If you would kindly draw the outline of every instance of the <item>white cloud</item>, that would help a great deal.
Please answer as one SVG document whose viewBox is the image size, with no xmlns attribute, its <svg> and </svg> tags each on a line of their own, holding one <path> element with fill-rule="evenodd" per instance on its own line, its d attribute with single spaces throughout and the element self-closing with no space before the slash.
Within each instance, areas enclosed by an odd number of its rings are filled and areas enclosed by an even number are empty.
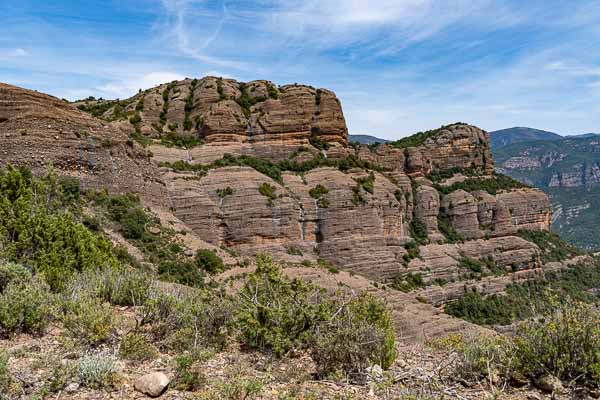
<svg viewBox="0 0 600 400">
<path fill-rule="evenodd" d="M 228 12 L 224 1 L 222 16 L 211 34 L 202 41 L 197 36 L 190 40 L 189 28 L 187 19 L 188 15 L 193 14 L 189 9 L 193 6 L 200 6 L 206 2 L 202 1 L 196 2 L 192 0 L 162 0 L 163 5 L 168 14 L 170 21 L 168 25 L 168 34 L 174 38 L 180 52 L 184 55 L 206 64 L 216 66 L 241 70 L 249 68 L 246 64 L 239 62 L 212 56 L 206 54 L 205 50 L 218 36 L 228 15 Z"/>
<path fill-rule="evenodd" d="M 161 71 L 156 72 L 151 72 L 141 76 L 141 77 L 132 76 L 121 80 L 112 82 L 96 87 L 97 90 L 103 93 L 106 97 L 113 98 L 126 98 L 135 94 L 139 89 L 143 90 L 157 86 L 161 84 L 175 80 L 181 80 L 185 78 L 183 75 L 177 73 Z"/>
<path fill-rule="evenodd" d="M 0 50 L 0 60 L 6 60 L 13 59 L 21 57 L 25 57 L 30 55 L 28 51 L 22 48 L 18 48 L 14 49 Z"/>
</svg>

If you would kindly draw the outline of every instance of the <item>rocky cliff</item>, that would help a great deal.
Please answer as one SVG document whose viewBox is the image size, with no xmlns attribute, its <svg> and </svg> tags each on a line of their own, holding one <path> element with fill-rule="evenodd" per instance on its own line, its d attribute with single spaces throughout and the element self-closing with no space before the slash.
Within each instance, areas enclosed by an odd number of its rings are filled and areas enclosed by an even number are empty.
<svg viewBox="0 0 600 400">
<path fill-rule="evenodd" d="M 75 109 L 67 102 L 44 94 L 0 83 L 0 164 L 27 165 L 40 174 L 52 165 L 60 174 L 78 177 L 85 186 L 108 189 L 117 192 L 137 192 L 154 196 L 157 202 L 164 202 L 166 193 L 163 185 L 157 182 L 156 168 L 140 145 L 129 140 L 127 136 L 104 122 Z"/>
<path fill-rule="evenodd" d="M 89 100 L 72 105 L 41 94 L 3 85 L 0 91 L 1 162 L 30 165 L 38 169 L 51 162 L 62 173 L 80 177 L 85 184 L 123 192 L 135 191 L 151 206 L 166 206 L 203 241 L 247 255 L 266 252 L 293 263 L 323 260 L 343 269 L 382 283 L 409 281 L 418 275 L 420 283 L 414 287 L 440 287 L 433 294 L 426 292 L 421 296 L 434 304 L 456 297 L 482 280 L 499 274 L 508 277 L 542 269 L 539 247 L 514 235 L 521 230 L 548 230 L 552 214 L 548 198 L 541 192 L 494 173 L 487 132 L 460 122 L 379 146 L 348 145 L 347 131 L 339 99 L 330 91 L 299 85 L 276 86 L 266 80 L 244 83 L 212 77 L 164 84 L 123 101 Z M 465 259 L 485 263 L 486 268 L 474 275 L 464 272 Z M 76 107 L 101 116 L 104 121 L 88 116 Z M 502 291 L 502 285 L 496 282 L 493 286 Z"/>
</svg>

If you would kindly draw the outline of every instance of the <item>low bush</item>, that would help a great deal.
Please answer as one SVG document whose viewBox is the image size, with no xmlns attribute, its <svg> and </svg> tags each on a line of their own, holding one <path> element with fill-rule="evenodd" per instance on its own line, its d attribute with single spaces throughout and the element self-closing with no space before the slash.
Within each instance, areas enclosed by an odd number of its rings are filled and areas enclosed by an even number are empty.
<svg viewBox="0 0 600 400">
<path fill-rule="evenodd" d="M 218 193 L 219 198 L 224 198 L 228 196 L 233 194 L 233 190 L 231 187 L 227 186 L 226 188 L 217 190 L 217 195 Z"/>
<path fill-rule="evenodd" d="M 494 175 L 490 177 L 472 177 L 460 182 L 455 183 L 449 186 L 444 186 L 437 184 L 433 185 L 440 193 L 447 194 L 457 190 L 463 190 L 468 192 L 479 191 L 485 191 L 493 195 L 495 195 L 503 191 L 509 191 L 513 189 L 525 188 L 530 187 L 505 175 L 494 173 Z"/>
<path fill-rule="evenodd" d="M 60 304 L 61 312 L 60 317 L 67 332 L 74 338 L 88 344 L 95 345 L 108 341 L 112 336 L 116 328 L 116 319 L 111 308 L 109 303 L 104 302 L 100 299 L 82 291 L 72 291 L 74 292 L 64 294 Z"/>
<path fill-rule="evenodd" d="M 5 394 L 9 392 L 12 381 L 12 377 L 8 366 L 9 358 L 8 354 L 1 350 L 0 351 L 0 393 Z"/>
<path fill-rule="evenodd" d="M 33 178 L 30 171 L 23 169 L 16 169 L 9 166 L 5 171 L 0 171 L 0 213 L 3 217 L 0 226 L 0 246 L 3 250 L 3 256 L 9 261 L 31 265 L 33 272 L 42 274 L 53 290 L 60 290 L 71 275 L 78 271 L 105 266 L 114 266 L 118 262 L 113 258 L 111 242 L 99 235 L 92 233 L 83 225 L 78 222 L 68 210 L 78 205 L 70 203 L 59 183 L 59 179 L 51 173 L 42 179 Z"/>
<path fill-rule="evenodd" d="M 29 282 L 25 283 L 14 282 L 9 284 L 0 296 L 0 336 L 5 337 L 9 337 L 17 333 L 28 333 L 34 335 L 42 335 L 51 321 L 53 313 L 52 306 L 53 300 L 53 296 L 50 292 L 50 287 L 41 279 L 35 278 Z"/>
<path fill-rule="evenodd" d="M 201 288 L 205 286 L 203 273 L 200 271 L 197 263 L 189 261 L 164 261 L 159 264 L 158 271 L 160 279 L 185 285 L 192 287 Z"/>
<path fill-rule="evenodd" d="M 147 303 L 140 311 L 142 324 L 151 324 L 150 331 L 156 341 L 160 342 L 162 346 L 179 351 L 185 351 L 207 346 L 222 349 L 228 342 L 233 311 L 233 303 L 227 295 L 218 291 L 200 290 L 177 296 L 166 295 L 155 293 Z"/>
<path fill-rule="evenodd" d="M 179 390 L 192 391 L 196 391 L 203 388 L 207 384 L 207 379 L 204 374 L 204 370 L 200 364 L 212 357 L 212 353 L 204 350 L 192 350 L 194 351 L 185 352 L 175 357 L 174 362 L 175 377 L 174 382 L 175 387 Z"/>
<path fill-rule="evenodd" d="M 217 255 L 214 251 L 205 249 L 201 249 L 196 253 L 195 260 L 197 267 L 201 269 L 210 273 L 218 273 L 224 271 L 224 266 L 222 258 Z"/>
<path fill-rule="evenodd" d="M 409 229 L 411 237 L 420 245 L 426 245 L 429 241 L 428 239 L 427 226 L 421 222 L 413 219 L 409 225 Z"/>
<path fill-rule="evenodd" d="M 542 261 L 545 263 L 556 261 L 563 261 L 583 254 L 583 251 L 561 239 L 560 236 L 553 232 L 543 231 L 519 230 L 517 235 L 526 240 L 535 243 L 540 248 Z"/>
<path fill-rule="evenodd" d="M 239 333 L 239 340 L 250 347 L 262 350 L 272 351 L 275 355 L 280 356 L 292 349 L 301 347 L 306 344 L 313 333 L 317 323 L 326 319 L 330 312 L 330 306 L 327 302 L 323 290 L 298 280 L 290 281 L 283 276 L 279 267 L 268 256 L 258 256 L 256 272 L 248 276 L 244 286 L 237 296 L 237 303 L 235 319 L 235 325 Z"/>
<path fill-rule="evenodd" d="M 227 400 L 232 400 L 245 399 L 249 400 L 253 399 L 257 399 L 264 387 L 264 383 L 261 379 L 237 375 L 232 378 L 219 384 L 215 396 L 220 399 Z"/>
<path fill-rule="evenodd" d="M 508 380 L 515 371 L 515 350 L 514 345 L 510 339 L 499 335 L 483 335 L 467 336 L 459 334 L 452 334 L 444 338 L 432 341 L 428 343 L 437 349 L 451 352 L 455 357 L 453 367 L 456 378 L 471 382 L 483 381 L 498 384 L 498 379 Z"/>
<path fill-rule="evenodd" d="M 271 185 L 270 184 L 265 182 L 266 183 L 262 183 L 259 187 L 259 193 L 268 198 L 270 204 L 277 198 L 275 186 Z"/>
<path fill-rule="evenodd" d="M 407 274 L 399 274 L 395 276 L 391 284 L 392 288 L 402 291 L 407 293 L 416 289 L 425 287 L 426 285 L 420 273 L 409 273 Z"/>
<path fill-rule="evenodd" d="M 84 291 L 92 296 L 97 297 L 113 305 L 128 306 L 139 306 L 144 304 L 148 298 L 154 283 L 148 274 L 126 267 L 85 272 L 80 275 L 69 284 L 67 291 L 73 292 Z"/>
<path fill-rule="evenodd" d="M 153 344 L 148 339 L 145 335 L 137 333 L 129 333 L 121 339 L 119 347 L 119 354 L 121 358 L 134 361 L 148 361 L 156 359 L 159 355 L 157 350 Z"/>
<path fill-rule="evenodd" d="M 118 381 L 119 371 L 117 366 L 116 359 L 113 355 L 103 354 L 94 354 L 86 355 L 79 360 L 77 364 L 77 379 L 82 386 L 95 389 L 104 389 L 114 387 Z"/>
<path fill-rule="evenodd" d="M 550 313 L 557 305 L 554 298 L 558 297 L 565 299 L 569 298 L 588 303 L 598 303 L 598 297 L 590 293 L 590 289 L 600 287 L 600 269 L 596 263 L 577 265 L 565 271 L 547 271 L 544 277 L 526 282 L 512 284 L 507 287 L 504 294 L 496 294 L 485 296 L 472 290 L 453 302 L 446 304 L 445 312 L 456 317 L 478 324 L 487 325 L 507 325 L 516 320 L 522 320 L 533 317 L 538 314 Z"/>
<path fill-rule="evenodd" d="M 10 283 L 17 284 L 24 284 L 30 281 L 32 277 L 31 272 L 26 268 L 21 265 L 14 263 L 10 263 L 0 264 L 0 293 L 4 292 Z"/>
<path fill-rule="evenodd" d="M 386 307 L 384 303 L 370 295 L 364 294 L 358 297 L 350 299 L 339 299 L 334 302 L 334 313 L 329 319 L 318 324 L 314 337 L 310 343 L 311 355 L 316 364 L 319 375 L 324 377 L 340 372 L 353 377 L 363 377 L 367 368 L 376 363 L 386 370 L 395 361 L 396 355 L 394 329 L 390 311 Z"/>
<path fill-rule="evenodd" d="M 600 312 L 592 306 L 579 302 L 569 300 L 560 305 L 551 313 L 543 318 L 538 319 L 521 324 L 517 332 L 515 340 L 517 361 L 519 370 L 526 375 L 535 378 L 548 374 L 566 381 L 593 384 L 599 385 L 600 379 Z"/>
</svg>

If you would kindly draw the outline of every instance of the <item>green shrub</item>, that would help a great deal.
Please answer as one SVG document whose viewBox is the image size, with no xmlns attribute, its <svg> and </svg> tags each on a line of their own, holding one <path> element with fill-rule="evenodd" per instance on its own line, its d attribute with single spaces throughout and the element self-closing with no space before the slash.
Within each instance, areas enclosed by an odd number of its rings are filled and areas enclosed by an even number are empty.
<svg viewBox="0 0 600 400">
<path fill-rule="evenodd" d="M 423 132 L 419 132 L 413 135 L 388 143 L 388 145 L 398 148 L 416 147 L 421 145 L 425 143 L 429 138 L 433 139 L 440 133 L 444 130 L 453 125 L 461 124 L 463 123 L 456 123 L 448 125 L 436 129 Z"/>
<path fill-rule="evenodd" d="M 442 212 L 438 213 L 438 227 L 440 231 L 444 236 L 447 243 L 460 243 L 464 242 L 464 237 L 457 232 L 453 226 L 451 222 L 449 217 Z"/>
<path fill-rule="evenodd" d="M 464 257 L 460 259 L 458 266 L 460 268 L 466 269 L 476 273 L 481 273 L 484 271 L 484 267 L 483 263 L 478 260 L 472 258 L 466 257 Z"/>
<path fill-rule="evenodd" d="M 309 190 L 309 193 L 311 197 L 317 200 L 317 204 L 319 207 L 326 208 L 329 206 L 329 202 L 325 197 L 328 193 L 329 192 L 327 188 L 319 184 L 313 188 Z"/>
<path fill-rule="evenodd" d="M 393 280 L 391 285 L 393 288 L 407 293 L 416 289 L 421 288 L 426 286 L 421 274 L 417 273 L 410 273 L 406 274 L 399 274 L 395 276 Z"/>
<path fill-rule="evenodd" d="M 471 177 L 461 182 L 457 182 L 449 186 L 444 186 L 437 184 L 433 185 L 440 193 L 447 194 L 457 190 L 463 190 L 468 192 L 479 191 L 485 191 L 495 196 L 499 192 L 522 188 L 527 188 L 528 186 L 507 176 L 495 172 L 492 177 Z"/>
<path fill-rule="evenodd" d="M 214 251 L 205 249 L 201 249 L 196 253 L 195 260 L 197 267 L 202 270 L 213 274 L 221 272 L 224 270 L 224 266 L 222 258 L 217 255 Z"/>
<path fill-rule="evenodd" d="M 8 366 L 8 363 L 10 359 L 9 355 L 4 350 L 0 350 L 0 394 L 0 398 L 6 394 L 10 394 L 13 381 L 12 375 Z"/>
<path fill-rule="evenodd" d="M 24 284 L 30 281 L 32 277 L 31 272 L 26 268 L 18 264 L 8 262 L 10 263 L 0 264 L 0 293 L 4 292 L 8 285 L 12 283 L 17 284 Z"/>
<path fill-rule="evenodd" d="M 64 295 L 61 304 L 61 319 L 66 330 L 72 337 L 83 342 L 93 345 L 108 341 L 114 332 L 116 327 L 116 320 L 114 316 L 113 311 L 109 304 L 83 291 L 75 291 Z"/>
<path fill-rule="evenodd" d="M 53 290 L 60 290 L 71 275 L 78 271 L 117 264 L 112 254 L 112 245 L 107 239 L 91 232 L 84 226 L 76 221 L 68 210 L 76 205 L 68 203 L 55 175 L 50 174 L 41 179 L 32 178 L 30 170 L 16 169 L 9 166 L 5 171 L 0 171 L 0 214 L 3 218 L 0 222 L 0 246 L 3 250 L 3 255 L 7 260 L 32 266 L 33 272 L 42 274 Z"/>
<path fill-rule="evenodd" d="M 79 201 L 81 193 L 80 182 L 78 178 L 66 176 L 60 176 L 58 180 L 59 187 L 64 197 L 67 202 L 72 202 Z"/>
<path fill-rule="evenodd" d="M 129 306 L 138 306 L 142 305 L 146 302 L 153 287 L 153 281 L 147 274 L 130 268 L 122 267 L 124 268 L 114 268 L 103 270 L 90 271 L 83 273 L 68 285 L 68 291 L 74 292 L 83 291 L 93 296 L 101 299 L 114 305 Z"/>
<path fill-rule="evenodd" d="M 514 345 L 511 340 L 503 336 L 497 335 L 486 335 L 466 336 L 458 334 L 452 334 L 444 338 L 436 340 L 430 343 L 435 348 L 451 352 L 455 359 L 453 366 L 454 372 L 457 379 L 461 379 L 471 383 L 481 381 L 493 382 L 500 378 L 505 382 L 515 372 L 515 350 Z M 497 385 L 501 382 L 495 382 Z"/>
<path fill-rule="evenodd" d="M 0 393 L 6 394 L 10 389 L 12 381 L 12 377 L 8 366 L 9 358 L 8 354 L 1 350 L 0 351 Z"/>
<path fill-rule="evenodd" d="M 428 238 L 427 229 L 426 225 L 419 221 L 413 219 L 409 226 L 410 235 L 418 244 L 423 245 L 428 243 Z"/>
<path fill-rule="evenodd" d="M 280 356 L 286 353 L 291 349 L 305 345 L 312 334 L 317 323 L 329 316 L 329 305 L 325 302 L 323 291 L 314 286 L 298 280 L 290 281 L 283 276 L 279 267 L 273 263 L 272 259 L 266 256 L 259 256 L 257 260 L 258 265 L 256 272 L 248 276 L 244 286 L 237 296 L 238 305 L 236 308 L 235 325 L 239 333 L 239 340 L 249 347 L 272 351 L 275 355 Z"/>
<path fill-rule="evenodd" d="M 538 313 L 550 313 L 556 306 L 554 299 L 556 295 L 561 298 L 569 298 L 588 303 L 599 302 L 597 297 L 589 291 L 600 286 L 600 269 L 596 263 L 577 265 L 565 271 L 547 271 L 544 277 L 521 283 L 508 285 L 504 294 L 496 294 L 484 296 L 477 292 L 471 291 L 453 302 L 446 304 L 445 312 L 456 317 L 478 324 L 489 325 L 507 325 L 516 320 L 523 320 L 534 316 Z"/>
<path fill-rule="evenodd" d="M 148 223 L 148 219 L 146 213 L 142 210 L 138 208 L 129 211 L 120 219 L 121 228 L 123 235 L 126 239 L 141 239 L 145 232 L 146 224 Z"/>
<path fill-rule="evenodd" d="M 286 249 L 287 254 L 295 256 L 302 256 L 303 254 L 303 252 L 299 249 L 295 247 L 291 246 Z"/>
<path fill-rule="evenodd" d="M 164 261 L 159 264 L 158 272 L 160 279 L 185 285 L 192 287 L 201 288 L 205 286 L 203 273 L 200 271 L 197 263 L 188 261 Z"/>
<path fill-rule="evenodd" d="M 134 361 L 148 361 L 156 359 L 159 354 L 157 350 L 148 339 L 146 336 L 136 333 L 129 333 L 121 339 L 119 350 L 119 354 L 121 358 Z"/>
<path fill-rule="evenodd" d="M 420 249 L 419 244 L 415 241 L 410 241 L 404 245 L 404 247 L 407 252 L 404 261 L 408 263 L 412 260 L 420 257 Z"/>
<path fill-rule="evenodd" d="M 218 188 L 217 193 L 220 198 L 225 198 L 225 197 L 233 194 L 233 190 L 230 186 L 227 187 L 223 189 L 219 189 Z"/>
<path fill-rule="evenodd" d="M 82 386 L 95 389 L 110 388 L 115 386 L 118 380 L 118 369 L 115 357 L 107 354 L 91 354 L 83 357 L 78 361 L 77 368 L 77 377 L 79 382 Z"/>
<path fill-rule="evenodd" d="M 540 249 L 542 261 L 545 263 L 556 261 L 563 261 L 584 254 L 581 250 L 561 239 L 560 236 L 553 232 L 538 230 L 540 231 L 519 230 L 517 235 L 526 240 L 535 243 Z"/>
<path fill-rule="evenodd" d="M 330 319 L 318 324 L 315 336 L 310 345 L 311 355 L 316 364 L 319 375 L 326 376 L 336 373 L 340 371 L 351 376 L 361 376 L 369 366 L 376 364 L 385 369 L 389 368 L 396 359 L 395 339 L 393 323 L 390 312 L 383 301 L 368 294 L 363 294 L 351 300 L 338 299 L 334 303 L 333 309 L 337 310 Z"/>
<path fill-rule="evenodd" d="M 275 186 L 271 185 L 270 184 L 265 182 L 266 183 L 262 183 L 259 187 L 259 193 L 268 198 L 270 204 L 277 198 Z"/>
<path fill-rule="evenodd" d="M 176 296 L 164 294 L 155 293 L 147 303 L 140 311 L 142 324 L 150 324 L 153 337 L 165 347 L 179 351 L 189 350 L 208 346 L 221 349 L 228 343 L 230 326 L 233 313 L 233 304 L 230 297 L 219 291 L 199 290 Z"/>
<path fill-rule="evenodd" d="M 232 378 L 219 384 L 217 387 L 217 398 L 227 400 L 231 400 L 246 399 L 250 400 L 260 398 L 258 396 L 261 392 L 263 390 L 264 384 L 262 380 L 257 378 L 240 376 L 241 375 L 237 375 Z"/>
<path fill-rule="evenodd" d="M 318 184 L 318 185 L 311 189 L 309 191 L 310 196 L 315 199 L 318 199 L 325 195 L 329 192 L 327 188 L 322 185 Z"/>
<path fill-rule="evenodd" d="M 192 391 L 196 391 L 203 388 L 207 384 L 207 379 L 204 374 L 204 370 L 200 364 L 212 357 L 212 353 L 204 350 L 194 350 L 190 352 L 186 352 L 175 357 L 174 362 L 175 377 L 174 381 L 175 387 L 179 390 Z"/>
<path fill-rule="evenodd" d="M 517 332 L 515 340 L 518 367 L 522 373 L 535 378 L 547 374 L 572 382 L 588 383 L 597 385 L 600 380 L 600 314 L 598 310 L 591 306 L 580 302 L 568 301 L 557 307 L 551 314 L 542 318 L 521 324 Z"/>
<path fill-rule="evenodd" d="M 0 296 L 0 336 L 9 337 L 16 333 L 27 333 L 35 335 L 42 335 L 45 331 L 51 320 L 53 314 L 52 309 L 53 297 L 47 284 L 42 280 L 35 277 L 32 281 L 25 283 L 14 282 L 9 284 Z"/>
</svg>

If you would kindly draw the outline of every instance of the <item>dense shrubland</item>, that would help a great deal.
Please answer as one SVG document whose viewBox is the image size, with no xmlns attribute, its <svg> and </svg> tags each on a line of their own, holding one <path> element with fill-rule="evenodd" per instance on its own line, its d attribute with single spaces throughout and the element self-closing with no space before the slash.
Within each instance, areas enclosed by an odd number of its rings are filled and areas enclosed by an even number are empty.
<svg viewBox="0 0 600 400">
<path fill-rule="evenodd" d="M 581 385 L 598 388 L 600 381 L 600 314 L 594 306 L 566 298 L 562 303 L 556 302 L 550 311 L 540 314 L 538 318 L 532 319 L 518 325 L 513 337 L 494 336 L 464 337 L 456 335 L 440 340 L 434 341 L 433 345 L 448 348 L 457 356 L 456 371 L 459 377 L 471 381 L 486 381 L 499 387 L 511 382 L 528 379 L 535 383 L 546 377 L 554 377 L 569 385 Z"/>
<path fill-rule="evenodd" d="M 600 287 L 600 267 L 596 261 L 585 264 L 581 264 L 564 271 L 548 271 L 543 278 L 533 280 L 522 283 L 513 283 L 506 288 L 505 293 L 485 296 L 475 291 L 471 291 L 456 301 L 446 305 L 445 309 L 446 313 L 478 324 L 491 325 L 508 325 L 514 321 L 527 319 L 539 314 L 549 312 L 556 307 L 555 297 L 568 298 L 591 304 L 600 302 L 600 298 L 590 290 Z"/>
</svg>

